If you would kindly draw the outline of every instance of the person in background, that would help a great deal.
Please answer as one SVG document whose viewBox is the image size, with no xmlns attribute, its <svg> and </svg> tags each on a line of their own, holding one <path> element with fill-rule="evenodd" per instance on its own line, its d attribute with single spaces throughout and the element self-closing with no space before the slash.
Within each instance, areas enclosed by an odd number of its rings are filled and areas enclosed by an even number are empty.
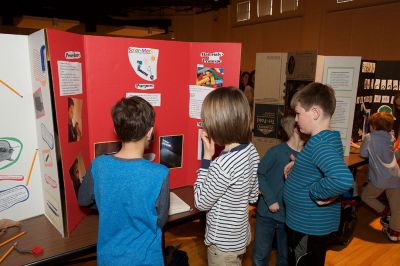
<svg viewBox="0 0 400 266">
<path fill-rule="evenodd" d="M 201 116 L 204 124 L 202 135 L 202 139 L 204 147 L 204 154 L 201 166 L 197 173 L 197 179 L 194 185 L 194 196 L 196 208 L 202 211 L 207 211 L 205 241 L 209 266 L 224 265 L 241 265 L 242 257 L 251 238 L 248 207 L 250 203 L 255 203 L 258 198 L 257 168 L 259 163 L 259 156 L 253 144 L 249 141 L 250 135 L 250 111 L 244 94 L 238 88 L 228 87 L 221 87 L 209 93 L 202 104 Z M 224 147 L 223 151 L 213 160 L 215 149 L 214 143 Z"/>
<path fill-rule="evenodd" d="M 276 234 L 278 255 L 275 264 L 281 266 L 288 265 L 288 257 L 287 238 L 285 224 L 285 208 L 283 203 L 284 173 L 284 167 L 291 161 L 290 156 L 297 156 L 298 152 L 302 149 L 304 142 L 304 138 L 296 126 L 295 117 L 294 112 L 287 112 L 281 119 L 281 125 L 283 129 L 284 142 L 269 149 L 261 161 L 258 168 L 258 178 L 260 194 L 257 209 L 254 237 L 253 252 L 253 266 L 264 266 L 269 264 L 269 259 L 275 234 Z"/>
<path fill-rule="evenodd" d="M 251 131 L 253 131 L 254 125 L 254 90 L 255 82 L 254 84 L 255 78 L 255 70 L 254 70 L 250 73 L 248 85 L 245 86 L 244 93 L 248 101 L 249 106 L 251 114 L 251 123 L 250 121 L 251 127 Z"/>
<path fill-rule="evenodd" d="M 241 91 L 245 91 L 244 90 L 247 85 L 249 81 L 249 79 L 250 73 L 246 71 L 242 71 L 244 72 L 241 72 L 239 88 Z"/>
<path fill-rule="evenodd" d="M 399 133 L 400 127 L 400 93 L 398 93 L 394 96 L 393 103 L 393 109 L 392 107 L 394 120 L 393 125 L 393 133 L 394 137 L 396 140 L 393 145 L 394 151 L 396 155 L 398 164 L 400 165 L 400 137 Z"/>
<path fill-rule="evenodd" d="M 398 139 L 399 135 L 400 125 L 400 93 L 398 93 L 394 96 L 393 101 L 393 105 L 392 107 L 394 119 L 393 128 L 396 139 Z"/>
<path fill-rule="evenodd" d="M 379 217 L 383 217 L 379 220 L 383 226 L 383 232 L 387 235 L 388 239 L 394 242 L 398 242 L 400 238 L 400 170 L 395 157 L 393 147 L 393 137 L 391 133 L 394 120 L 392 114 L 381 112 L 372 114 L 369 119 L 371 131 L 372 132 L 366 135 L 360 149 L 360 156 L 368 159 L 368 183 L 362 190 L 361 199 L 376 212 Z M 383 193 L 385 193 L 390 206 L 386 206 L 381 201 L 377 199 Z"/>
<path fill-rule="evenodd" d="M 122 143 L 122 147 L 116 154 L 99 156 L 92 163 L 84 177 L 78 193 L 78 200 L 80 205 L 90 207 L 97 206 L 99 213 L 99 223 L 97 247 L 97 265 L 164 265 L 162 246 L 162 228 L 168 220 L 169 200 L 169 170 L 166 166 L 143 159 L 144 150 L 149 145 L 154 128 L 155 113 L 153 107 L 145 100 L 136 96 L 127 98 L 123 98 L 115 104 L 112 110 L 112 117 L 115 131 Z"/>
<path fill-rule="evenodd" d="M 75 105 L 73 99 L 69 97 L 68 98 L 68 141 L 71 142 L 79 141 L 81 137 L 81 131 L 80 126 L 78 122 L 75 122 L 75 125 L 73 125 L 74 109 Z"/>
<path fill-rule="evenodd" d="M 247 85 L 245 86 L 244 93 L 246 96 L 246 97 L 248 100 L 251 112 L 253 110 L 254 100 L 255 79 L 255 70 L 252 70 L 249 77 L 249 81 Z"/>
<path fill-rule="evenodd" d="M 336 199 L 353 187 L 353 176 L 343 159 L 343 146 L 339 132 L 330 129 L 330 122 L 336 106 L 335 92 L 330 86 L 315 82 L 307 85 L 302 89 L 295 93 L 291 101 L 291 107 L 296 111 L 296 121 L 301 132 L 310 136 L 301 152 L 297 156 L 295 161 L 290 162 L 285 169 L 285 174 L 288 175 L 288 170 L 292 167 L 284 187 L 284 201 L 286 205 L 286 222 L 288 231 L 289 259 L 289 265 L 324 265 L 328 238 L 330 233 L 338 231 L 340 219 L 340 202 Z"/>
</svg>

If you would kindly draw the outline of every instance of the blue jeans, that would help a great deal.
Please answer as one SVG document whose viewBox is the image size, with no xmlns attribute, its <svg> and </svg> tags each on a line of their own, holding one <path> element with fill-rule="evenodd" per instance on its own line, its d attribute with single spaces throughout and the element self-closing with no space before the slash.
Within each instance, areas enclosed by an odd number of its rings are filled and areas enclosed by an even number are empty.
<svg viewBox="0 0 400 266">
<path fill-rule="evenodd" d="M 281 266 L 288 265 L 288 255 L 287 236 L 285 227 L 285 223 L 280 222 L 268 217 L 263 217 L 258 215 L 256 218 L 255 230 L 254 234 L 253 255 L 253 266 L 261 266 L 269 265 L 269 259 L 272 248 L 272 245 L 275 233 L 277 237 L 277 247 L 278 255 L 277 260 L 275 264 Z"/>
</svg>

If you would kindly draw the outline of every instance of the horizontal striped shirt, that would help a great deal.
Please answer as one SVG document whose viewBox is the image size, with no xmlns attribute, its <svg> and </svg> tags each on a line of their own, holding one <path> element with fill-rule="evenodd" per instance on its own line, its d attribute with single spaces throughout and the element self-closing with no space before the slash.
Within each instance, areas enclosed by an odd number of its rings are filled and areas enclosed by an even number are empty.
<svg viewBox="0 0 400 266">
<path fill-rule="evenodd" d="M 285 184 L 284 193 L 284 199 L 286 206 L 286 222 L 289 227 L 294 230 L 305 234 L 314 235 L 325 235 L 338 230 L 340 215 L 340 205 L 338 201 L 330 204 L 321 206 L 316 203 L 318 201 L 341 195 L 353 186 L 353 177 L 349 169 L 343 159 L 343 146 L 341 141 L 339 131 L 324 130 L 313 136 L 308 140 L 304 148 L 298 155 L 293 167 Z"/>
<path fill-rule="evenodd" d="M 203 159 L 201 168 L 197 172 L 198 176 L 194 186 L 195 207 L 203 211 L 208 211 L 205 238 L 205 245 L 215 245 L 223 252 L 243 250 L 250 241 L 250 227 L 248 215 L 248 203 L 256 203 L 258 196 L 258 188 L 257 171 L 259 160 L 259 156 L 253 144 L 249 144 L 242 144 L 228 152 L 224 152 L 212 162 Z"/>
</svg>

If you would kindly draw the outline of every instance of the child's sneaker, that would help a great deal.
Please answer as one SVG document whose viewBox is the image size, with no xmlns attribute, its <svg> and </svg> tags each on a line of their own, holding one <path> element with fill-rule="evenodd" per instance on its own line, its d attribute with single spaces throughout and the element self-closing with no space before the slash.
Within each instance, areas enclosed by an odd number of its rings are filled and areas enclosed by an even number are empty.
<svg viewBox="0 0 400 266">
<path fill-rule="evenodd" d="M 398 242 L 400 238 L 400 233 L 391 229 L 392 228 L 385 228 L 385 226 L 382 230 L 387 236 L 390 241 L 394 242 Z"/>
<path fill-rule="evenodd" d="M 381 225 L 385 228 L 388 228 L 389 227 L 389 223 L 391 216 L 389 215 L 387 216 L 381 217 L 380 220 Z"/>
</svg>

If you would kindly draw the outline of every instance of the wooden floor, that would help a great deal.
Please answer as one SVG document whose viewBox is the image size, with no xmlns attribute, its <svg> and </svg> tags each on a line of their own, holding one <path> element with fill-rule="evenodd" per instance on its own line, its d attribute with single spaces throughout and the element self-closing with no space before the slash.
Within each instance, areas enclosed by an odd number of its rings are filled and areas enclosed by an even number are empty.
<svg viewBox="0 0 400 266">
<path fill-rule="evenodd" d="M 345 266 L 369 265 L 384 266 L 396 266 L 400 265 L 400 243 L 391 243 L 381 231 L 381 226 L 378 219 L 371 210 L 362 204 L 358 209 L 358 219 L 353 239 L 348 246 L 327 251 L 326 265 Z M 182 250 L 186 251 L 189 257 L 189 262 L 191 266 L 202 266 L 207 265 L 207 258 L 205 246 L 203 242 L 204 238 L 204 227 L 199 221 L 195 221 L 170 229 L 165 235 L 166 245 L 179 245 Z M 252 241 L 244 257 L 243 266 L 251 266 Z M 359 170 L 357 183 L 360 191 L 365 178 L 365 168 Z M 274 251 L 269 265 L 275 265 L 275 256 Z M 254 230 L 255 218 L 251 217 L 249 222 Z M 79 265 L 95 265 L 94 261 Z M 250 213 L 254 213 L 254 208 L 250 208 Z"/>
<path fill-rule="evenodd" d="M 400 265 L 400 244 L 390 242 L 387 238 L 381 231 L 381 226 L 378 219 L 374 216 L 372 211 L 364 206 L 360 206 L 358 212 L 358 219 L 353 239 L 347 247 L 338 247 L 327 252 L 326 265 L 349 266 L 364 265 L 375 265 L 379 266 Z M 181 249 L 187 251 L 189 258 L 190 266 L 202 266 L 207 265 L 207 260 L 206 249 L 203 242 L 204 230 L 198 220 L 170 230 L 166 235 L 166 245 L 176 245 L 181 244 Z M 252 242 L 246 252 L 243 265 L 247 266 L 251 266 Z M 275 265 L 275 254 L 273 254 L 269 265 Z M 250 222 L 254 229 L 255 218 L 251 218 Z"/>
</svg>

